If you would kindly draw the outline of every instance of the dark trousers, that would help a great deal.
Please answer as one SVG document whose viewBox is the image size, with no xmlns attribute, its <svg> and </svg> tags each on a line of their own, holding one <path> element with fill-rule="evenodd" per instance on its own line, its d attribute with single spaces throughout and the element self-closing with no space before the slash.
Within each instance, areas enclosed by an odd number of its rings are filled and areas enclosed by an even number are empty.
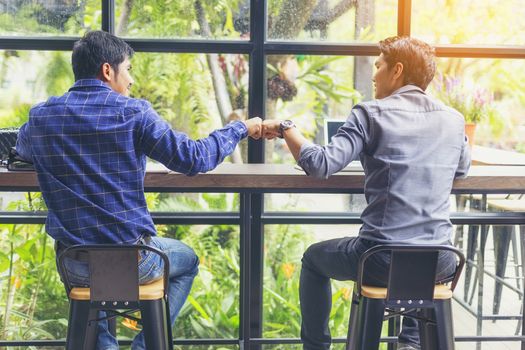
<svg viewBox="0 0 525 350">
<path fill-rule="evenodd" d="M 302 267 L 300 279 L 300 298 L 302 318 L 301 337 L 305 350 L 329 350 L 331 342 L 331 335 L 328 327 L 332 296 L 330 279 L 356 281 L 359 258 L 364 252 L 378 243 L 356 237 L 346 237 L 321 242 L 311 245 L 304 254 L 302 260 Z M 379 286 L 385 286 L 388 278 L 388 268 L 390 260 L 390 253 L 373 255 L 365 264 L 364 284 Z M 418 321 L 404 316 L 402 326 L 402 330 L 399 336 L 399 342 L 408 343 L 419 345 L 419 336 Z M 454 273 L 456 262 L 453 253 L 440 253 L 438 265 L 437 280 L 442 280 Z"/>
</svg>

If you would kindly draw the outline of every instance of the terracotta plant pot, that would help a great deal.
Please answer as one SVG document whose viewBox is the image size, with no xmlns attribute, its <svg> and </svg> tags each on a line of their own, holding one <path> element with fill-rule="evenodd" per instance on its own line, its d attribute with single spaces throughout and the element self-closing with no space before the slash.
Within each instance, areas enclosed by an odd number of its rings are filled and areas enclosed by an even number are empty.
<svg viewBox="0 0 525 350">
<path fill-rule="evenodd" d="M 467 136 L 470 147 L 473 147 L 475 142 L 475 135 L 476 125 L 478 124 L 472 123 L 465 123 L 465 133 Z"/>
</svg>

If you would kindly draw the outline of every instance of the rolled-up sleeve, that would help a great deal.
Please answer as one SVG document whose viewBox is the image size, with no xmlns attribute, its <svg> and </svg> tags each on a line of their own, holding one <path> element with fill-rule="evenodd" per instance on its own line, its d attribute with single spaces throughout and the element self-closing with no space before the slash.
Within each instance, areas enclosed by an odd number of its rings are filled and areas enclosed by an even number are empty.
<svg viewBox="0 0 525 350">
<path fill-rule="evenodd" d="M 326 146 L 321 146 L 311 143 L 306 143 L 302 145 L 300 152 L 300 157 L 298 163 L 308 175 L 318 178 L 327 178 L 347 166 L 350 162 L 358 159 L 360 154 L 364 149 L 369 137 L 369 124 L 367 112 L 362 106 L 358 105 L 352 109 L 351 114 L 343 125 L 332 138 L 330 143 Z"/>
<path fill-rule="evenodd" d="M 239 121 L 231 123 L 221 129 L 216 130 L 207 137 L 197 140 L 192 140 L 185 134 L 172 129 L 170 125 L 165 121 L 147 103 L 147 109 L 143 114 L 139 135 L 139 146 L 147 156 L 160 162 L 170 169 L 188 175 L 193 175 L 211 170 L 223 161 L 225 157 L 232 153 L 240 140 L 247 136 L 247 129 L 244 123 Z"/>
</svg>

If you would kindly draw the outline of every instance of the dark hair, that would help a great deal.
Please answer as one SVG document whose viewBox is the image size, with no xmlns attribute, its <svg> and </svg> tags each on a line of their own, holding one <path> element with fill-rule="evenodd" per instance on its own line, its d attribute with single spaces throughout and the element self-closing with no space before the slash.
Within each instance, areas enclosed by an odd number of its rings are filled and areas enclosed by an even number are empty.
<svg viewBox="0 0 525 350">
<path fill-rule="evenodd" d="M 393 36 L 380 41 L 379 46 L 380 50 L 384 57 L 390 69 L 398 62 L 403 63 L 404 83 L 406 85 L 411 84 L 419 87 L 424 91 L 432 80 L 436 71 L 435 56 L 435 52 L 434 48 L 423 41 L 405 36 Z"/>
<path fill-rule="evenodd" d="M 115 36 L 103 31 L 91 31 L 86 33 L 83 37 L 74 44 L 72 55 L 72 64 L 75 80 L 90 78 L 96 78 L 99 73 L 101 68 L 104 63 L 109 63 L 114 70 L 118 73 L 118 66 L 127 58 L 131 58 L 134 53 L 133 49 L 123 40 Z"/>
</svg>

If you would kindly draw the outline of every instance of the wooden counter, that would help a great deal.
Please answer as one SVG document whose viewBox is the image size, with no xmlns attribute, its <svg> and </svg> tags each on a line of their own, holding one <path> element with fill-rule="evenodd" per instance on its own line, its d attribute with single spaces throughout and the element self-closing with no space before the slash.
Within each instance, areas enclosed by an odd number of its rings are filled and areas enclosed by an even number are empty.
<svg viewBox="0 0 525 350">
<path fill-rule="evenodd" d="M 360 172 L 342 172 L 335 175 L 326 180 L 321 180 L 306 176 L 303 172 L 290 165 L 248 164 L 223 164 L 211 172 L 190 177 L 156 166 L 148 170 L 145 180 L 146 191 L 155 192 L 182 192 L 186 191 L 197 192 L 278 192 L 358 193 L 363 191 L 364 181 L 364 174 Z M 472 166 L 468 178 L 454 181 L 453 193 L 525 193 L 525 166 Z M 10 172 L 3 168 L 0 171 L 0 191 L 39 191 L 35 172 Z"/>
</svg>

